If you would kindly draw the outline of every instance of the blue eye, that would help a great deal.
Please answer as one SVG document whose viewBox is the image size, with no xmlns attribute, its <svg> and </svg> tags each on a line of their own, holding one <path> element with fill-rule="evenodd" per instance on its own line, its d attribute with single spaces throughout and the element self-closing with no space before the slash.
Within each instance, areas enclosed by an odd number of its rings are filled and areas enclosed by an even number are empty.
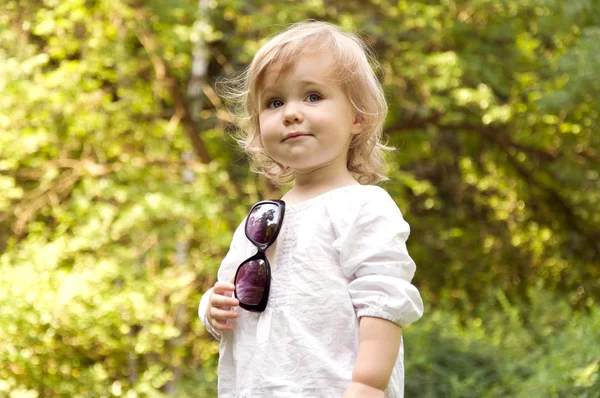
<svg viewBox="0 0 600 398">
<path fill-rule="evenodd" d="M 307 98 L 309 102 L 316 102 L 322 99 L 321 95 L 317 93 L 310 93 Z"/>
<path fill-rule="evenodd" d="M 279 107 L 283 106 L 283 102 L 281 100 L 277 99 L 272 99 L 267 102 L 267 107 L 270 108 L 279 108 Z"/>
</svg>

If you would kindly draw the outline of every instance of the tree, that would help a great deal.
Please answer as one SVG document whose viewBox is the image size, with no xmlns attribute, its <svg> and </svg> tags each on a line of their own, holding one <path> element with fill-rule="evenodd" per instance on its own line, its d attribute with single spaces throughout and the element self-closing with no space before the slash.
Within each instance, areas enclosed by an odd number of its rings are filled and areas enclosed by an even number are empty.
<svg viewBox="0 0 600 398">
<path fill-rule="evenodd" d="M 233 231 L 254 201 L 276 194 L 273 187 L 249 173 L 246 160 L 227 135 L 235 126 L 213 88 L 216 80 L 243 69 L 266 38 L 289 23 L 309 18 L 326 20 L 360 32 L 375 51 L 383 67 L 380 73 L 391 106 L 385 130 L 398 151 L 390 164 L 391 181 L 385 184 L 413 228 L 409 248 L 419 267 L 415 281 L 432 309 L 451 304 L 467 318 L 488 309 L 478 305 L 490 297 L 490 287 L 503 289 L 510 300 L 527 299 L 531 284 L 563 294 L 575 308 L 585 308 L 598 299 L 600 236 L 599 115 L 600 11 L 591 0 L 555 1 L 488 0 L 387 2 L 222 0 L 206 2 L 200 12 L 196 1 L 47 0 L 43 1 L 6 1 L 0 12 L 0 279 L 0 342 L 0 389 L 35 396 L 103 396 L 127 394 L 158 396 L 161 391 L 185 395 L 188 380 L 195 394 L 210 394 L 214 388 L 216 344 L 198 336 L 203 332 L 195 313 L 201 292 L 214 283 L 216 270 L 227 249 Z M 205 62 L 204 74 L 192 74 L 193 50 Z M 188 184 L 181 179 L 184 166 L 196 175 Z M 176 259 L 183 249 L 188 258 Z"/>
</svg>

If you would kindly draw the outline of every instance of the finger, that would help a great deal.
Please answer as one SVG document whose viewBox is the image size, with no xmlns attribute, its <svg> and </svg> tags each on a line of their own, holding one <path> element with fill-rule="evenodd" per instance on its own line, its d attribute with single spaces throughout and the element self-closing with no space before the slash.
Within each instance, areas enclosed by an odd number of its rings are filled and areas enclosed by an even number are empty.
<svg viewBox="0 0 600 398">
<path fill-rule="evenodd" d="M 230 292 L 234 290 L 235 290 L 235 285 L 232 283 L 220 281 L 214 285 L 213 291 L 216 292 Z"/>
<path fill-rule="evenodd" d="M 219 331 L 229 331 L 233 329 L 233 325 L 228 324 L 223 322 L 218 321 L 213 319 L 211 323 L 212 327 L 216 330 Z"/>
<path fill-rule="evenodd" d="M 236 274 L 232 275 L 228 282 L 232 284 L 234 284 L 235 280 L 235 275 Z"/>
<path fill-rule="evenodd" d="M 238 313 L 235 311 L 229 311 L 213 307 L 212 307 L 210 311 L 211 315 L 212 318 L 216 320 L 221 320 L 234 319 L 238 317 Z"/>
<path fill-rule="evenodd" d="M 224 296 L 224 295 L 217 294 L 213 294 L 212 296 L 211 294 L 210 302 L 211 306 L 216 307 L 228 307 L 239 306 L 239 302 L 236 298 Z"/>
</svg>

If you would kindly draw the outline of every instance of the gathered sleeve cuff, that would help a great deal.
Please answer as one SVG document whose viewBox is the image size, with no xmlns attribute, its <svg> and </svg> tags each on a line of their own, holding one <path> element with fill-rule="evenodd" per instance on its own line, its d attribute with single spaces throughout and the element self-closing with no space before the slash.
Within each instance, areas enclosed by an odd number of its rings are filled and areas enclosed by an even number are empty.
<svg viewBox="0 0 600 398">
<path fill-rule="evenodd" d="M 419 319 L 423 313 L 423 302 L 417 289 L 411 282 L 417 267 L 407 251 L 406 242 L 410 233 L 410 227 L 403 217 L 398 207 L 386 191 L 378 187 L 373 187 L 372 195 L 368 195 L 352 209 L 346 209 L 344 217 L 340 217 L 341 225 L 338 225 L 338 236 L 333 245 L 339 252 L 344 274 L 351 280 L 348 287 L 348 291 L 356 311 L 358 317 L 366 316 L 383 318 L 403 327 Z"/>
<path fill-rule="evenodd" d="M 419 319 L 423 313 L 423 304 L 419 293 L 416 287 L 401 278 L 384 275 L 368 275 L 355 279 L 349 286 L 349 293 L 359 318 L 365 316 L 385 319 L 403 327 Z"/>
</svg>

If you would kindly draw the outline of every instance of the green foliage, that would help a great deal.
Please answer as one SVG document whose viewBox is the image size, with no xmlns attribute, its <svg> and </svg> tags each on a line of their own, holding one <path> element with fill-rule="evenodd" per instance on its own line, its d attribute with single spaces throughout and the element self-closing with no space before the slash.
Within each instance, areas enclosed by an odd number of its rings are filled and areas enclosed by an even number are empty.
<svg viewBox="0 0 600 398">
<path fill-rule="evenodd" d="M 478 308 L 480 313 L 467 320 L 462 320 L 453 313 L 451 306 L 434 310 L 426 318 L 405 330 L 406 392 L 407 397 L 481 398 L 504 397 L 526 398 L 549 397 L 588 398 L 599 396 L 600 391 L 600 374 L 598 353 L 600 349 L 600 309 L 595 305 L 586 313 L 574 312 L 565 300 L 540 289 L 531 289 L 527 291 L 531 302 L 527 306 L 517 302 L 511 303 L 500 289 Z"/>
<path fill-rule="evenodd" d="M 324 19 L 361 33 L 378 55 L 390 108 L 385 133 L 398 150 L 390 166 L 390 181 L 384 185 L 395 198 L 413 228 L 409 248 L 419 267 L 415 282 L 427 298 L 428 316 L 407 331 L 407 396 L 480 397 L 520 396 L 593 397 L 599 391 L 598 349 L 600 273 L 600 161 L 599 109 L 600 9 L 593 0 L 561 2 L 553 0 L 374 1 L 207 1 L 204 11 L 192 0 L 64 0 L 25 1 L 5 0 L 0 11 L 0 280 L 0 395 L 14 397 L 215 396 L 217 344 L 204 333 L 195 313 L 200 296 L 214 281 L 216 269 L 247 206 L 269 192 L 249 171 L 244 158 L 227 135 L 231 121 L 211 89 L 217 79 L 243 69 L 266 38 L 287 24 L 308 18 Z M 204 43 L 209 63 L 203 93 L 193 107 L 185 92 L 191 75 L 194 47 Z M 501 293 L 489 299 L 489 286 L 510 297 L 512 304 Z M 194 174 L 193 181 L 184 182 L 184 169 Z M 185 157 L 195 150 L 197 160 Z"/>
</svg>

